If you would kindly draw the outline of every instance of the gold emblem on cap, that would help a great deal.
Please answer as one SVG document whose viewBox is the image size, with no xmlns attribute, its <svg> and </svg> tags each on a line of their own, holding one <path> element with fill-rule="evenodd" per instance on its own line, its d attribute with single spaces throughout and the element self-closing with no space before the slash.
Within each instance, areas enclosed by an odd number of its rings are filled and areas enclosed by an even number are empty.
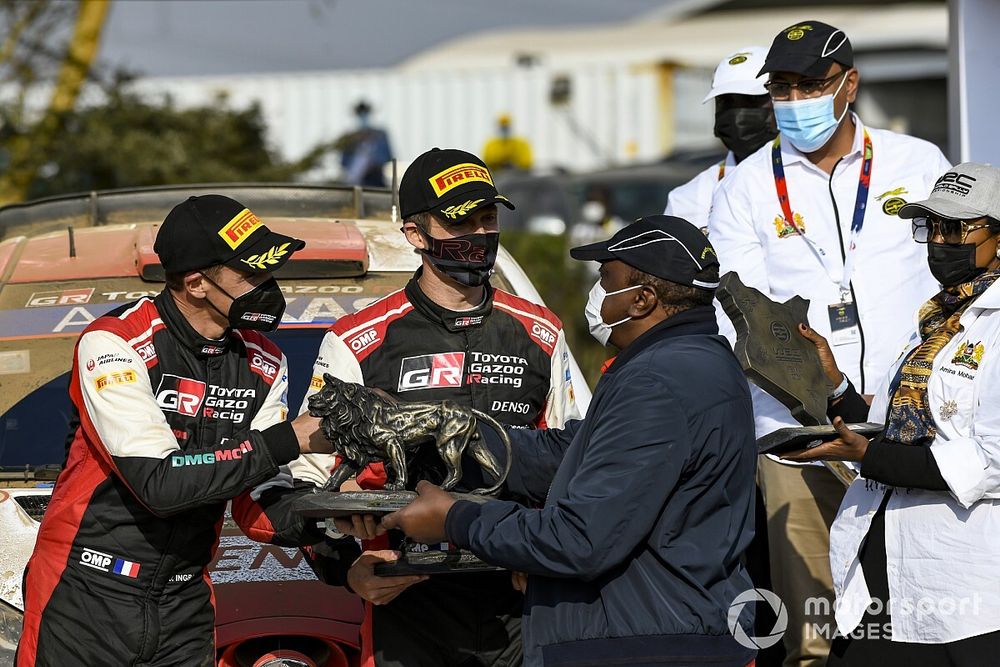
<svg viewBox="0 0 1000 667">
<path fill-rule="evenodd" d="M 741 64 L 747 61 L 751 54 L 746 52 L 742 52 L 734 55 L 728 62 L 729 65 L 734 66 Z"/>
<path fill-rule="evenodd" d="M 813 27 L 805 24 L 803 25 L 794 26 L 786 30 L 786 36 L 789 41 L 796 41 L 802 39 L 806 33 L 805 31 L 811 31 Z"/>
<path fill-rule="evenodd" d="M 244 263 L 253 268 L 262 270 L 267 269 L 269 265 L 272 266 L 278 264 L 281 258 L 288 253 L 287 249 L 290 243 L 285 243 L 280 246 L 273 246 L 267 251 L 263 253 L 252 255 L 250 257 L 240 260 Z"/>
<path fill-rule="evenodd" d="M 485 200 L 481 198 L 476 200 L 469 200 L 461 204 L 450 206 L 442 210 L 442 213 L 451 219 L 457 219 L 458 217 L 467 215 L 469 211 L 473 209 Z"/>
</svg>

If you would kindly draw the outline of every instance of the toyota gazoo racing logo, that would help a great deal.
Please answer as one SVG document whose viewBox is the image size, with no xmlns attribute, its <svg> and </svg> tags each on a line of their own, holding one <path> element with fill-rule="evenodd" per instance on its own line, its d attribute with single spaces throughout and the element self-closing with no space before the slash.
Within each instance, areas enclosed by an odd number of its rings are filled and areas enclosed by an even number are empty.
<svg viewBox="0 0 1000 667">
<path fill-rule="evenodd" d="M 522 387 L 524 374 L 528 364 L 527 360 L 523 357 L 512 355 L 495 354 L 478 352 L 472 352 L 466 380 L 467 384 L 509 385 L 518 388 Z"/>
<path fill-rule="evenodd" d="M 221 387 L 214 385 L 208 385 L 208 393 L 203 402 L 203 415 L 210 418 L 230 421 L 236 423 L 241 423 L 245 420 L 252 403 L 256 396 L 256 390 L 252 388 L 241 388 Z"/>
<path fill-rule="evenodd" d="M 169 374 L 164 374 L 156 391 L 156 402 L 165 411 L 176 412 L 188 416 L 197 416 L 206 394 L 206 383 L 200 381 Z"/>
<path fill-rule="evenodd" d="M 788 625 L 788 615 L 786 607 L 778 595 L 769 590 L 761 588 L 753 588 L 743 592 L 736 597 L 730 606 L 727 619 L 729 630 L 738 643 L 746 648 L 762 650 L 777 644 L 781 639 Z M 768 604 L 776 619 L 770 632 L 762 636 L 749 635 L 744 627 L 739 621 L 745 607 L 763 602 Z"/>
<path fill-rule="evenodd" d="M 433 388 L 458 387 L 462 386 L 465 360 L 465 352 L 449 352 L 404 358 L 401 363 L 398 387 L 399 392 Z"/>
</svg>

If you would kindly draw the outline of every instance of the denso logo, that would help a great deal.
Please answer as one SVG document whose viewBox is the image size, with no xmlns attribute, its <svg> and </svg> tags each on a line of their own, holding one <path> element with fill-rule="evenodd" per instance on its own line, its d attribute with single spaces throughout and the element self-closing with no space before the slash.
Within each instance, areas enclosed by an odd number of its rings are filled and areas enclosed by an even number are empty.
<svg viewBox="0 0 1000 667">
<path fill-rule="evenodd" d="M 458 387 L 462 386 L 465 361 L 465 352 L 450 352 L 405 358 L 402 360 L 398 388 L 399 392 L 431 388 Z"/>
<path fill-rule="evenodd" d="M 549 346 L 553 346 L 556 341 L 556 334 L 554 333 L 548 328 L 536 322 L 532 324 L 531 332 L 531 336 L 536 338 L 543 343 Z"/>
<path fill-rule="evenodd" d="M 366 330 L 349 340 L 348 344 L 352 351 L 357 352 L 363 351 L 380 340 L 376 329 L 372 328 Z"/>
<path fill-rule="evenodd" d="M 157 404 L 164 410 L 178 413 L 188 416 L 196 416 L 204 399 L 207 385 L 203 382 L 170 374 L 164 374 L 157 390 L 156 395 Z"/>
</svg>

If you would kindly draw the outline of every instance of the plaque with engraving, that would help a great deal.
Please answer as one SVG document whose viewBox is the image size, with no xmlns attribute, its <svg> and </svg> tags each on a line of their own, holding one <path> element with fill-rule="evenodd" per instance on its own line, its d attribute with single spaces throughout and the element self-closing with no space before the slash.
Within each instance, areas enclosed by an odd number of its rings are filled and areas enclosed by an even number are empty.
<svg viewBox="0 0 1000 667">
<path fill-rule="evenodd" d="M 799 323 L 807 322 L 808 301 L 797 296 L 783 303 L 774 302 L 758 290 L 744 285 L 735 272 L 730 272 L 722 277 L 716 296 L 735 327 L 737 339 L 734 351 L 742 366 L 748 379 L 786 406 L 796 420 L 805 426 L 827 424 L 827 398 L 832 388 L 823 370 L 815 346 L 799 334 L 797 328 Z"/>
</svg>

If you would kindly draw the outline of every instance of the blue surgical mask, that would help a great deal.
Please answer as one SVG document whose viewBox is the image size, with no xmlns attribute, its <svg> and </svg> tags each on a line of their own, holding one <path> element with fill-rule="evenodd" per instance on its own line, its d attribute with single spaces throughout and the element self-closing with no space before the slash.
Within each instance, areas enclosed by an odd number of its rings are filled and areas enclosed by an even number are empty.
<svg viewBox="0 0 1000 667">
<path fill-rule="evenodd" d="M 847 78 L 845 74 L 835 93 L 814 98 L 773 102 L 774 115 L 781 136 L 789 141 L 795 148 L 804 153 L 811 153 L 823 147 L 830 140 L 846 113 L 849 105 L 845 105 L 844 111 L 839 117 L 835 117 L 834 102 L 835 96 L 839 93 Z"/>
</svg>

